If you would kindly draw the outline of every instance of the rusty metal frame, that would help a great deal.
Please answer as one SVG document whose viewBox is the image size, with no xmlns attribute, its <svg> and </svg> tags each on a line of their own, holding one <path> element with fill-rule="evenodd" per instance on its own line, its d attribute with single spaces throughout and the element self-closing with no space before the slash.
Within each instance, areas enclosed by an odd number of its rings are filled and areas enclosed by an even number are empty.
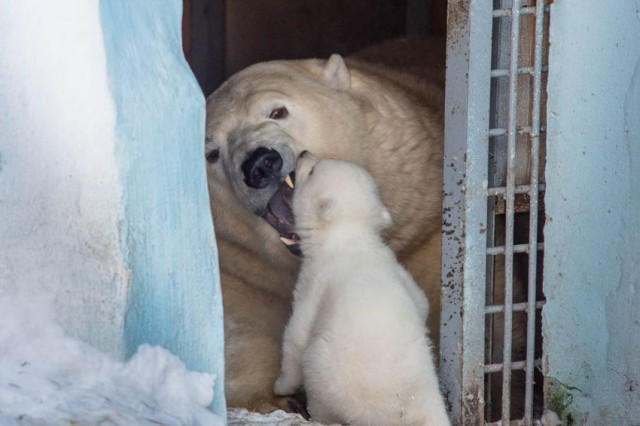
<svg viewBox="0 0 640 426">
<path fill-rule="evenodd" d="M 447 85 L 446 100 L 442 286 L 443 294 L 440 366 L 441 380 L 454 425 L 484 425 L 486 402 L 500 406 L 501 418 L 496 424 L 533 425 L 533 373 L 542 360 L 534 358 L 536 311 L 542 308 L 544 301 L 536 299 L 537 252 L 544 248 L 538 239 L 539 197 L 545 186 L 539 177 L 540 142 L 544 127 L 541 117 L 543 85 L 541 75 L 548 71 L 544 63 L 546 1 L 513 0 L 494 2 L 475 0 L 450 0 L 448 12 L 447 62 Z M 516 253 L 528 253 L 528 290 L 525 303 L 514 303 L 514 257 Z M 514 312 L 525 312 L 527 317 L 526 344 L 526 360 L 512 360 L 512 328 Z M 491 364 L 485 357 L 485 350 L 492 351 L 491 343 L 486 344 L 486 333 L 492 333 L 492 327 L 487 325 L 498 312 L 503 316 L 502 362 Z M 511 378 L 513 370 L 525 370 L 524 418 L 511 421 Z M 499 304 L 490 303 L 485 297 L 494 284 L 493 258 L 498 255 L 504 258 L 504 275 L 498 277 L 505 299 Z M 515 244 L 514 239 L 515 215 L 519 212 L 529 212 L 529 238 L 527 244 Z M 500 373 L 502 378 L 502 401 L 486 401 L 485 374 Z M 531 15 L 535 21 L 531 33 L 533 40 L 521 46 L 520 16 Z M 498 213 L 504 215 L 505 233 L 503 246 L 495 246 L 495 218 Z M 532 66 L 520 66 L 519 59 L 523 48 L 532 50 Z M 500 156 L 500 177 L 489 166 L 489 154 Z M 505 138 L 504 150 L 493 153 L 490 141 L 497 137 Z M 492 67 L 492 55 L 497 55 L 499 64 L 508 60 L 508 67 Z M 518 78 L 524 75 L 531 76 L 531 85 L 525 89 Z M 494 93 L 491 89 L 492 80 L 501 88 Z M 497 19 L 500 25 L 499 32 L 492 31 Z M 528 95 L 520 100 L 520 90 Z M 527 172 L 522 174 L 523 163 Z"/>
<path fill-rule="evenodd" d="M 488 155 L 491 54 L 492 9 L 485 0 L 450 0 L 448 8 L 447 63 L 445 112 L 445 158 L 443 216 L 442 310 L 440 372 L 443 387 L 454 425 L 477 425 L 484 416 L 483 398 L 485 313 L 484 309 L 486 276 Z"/>
</svg>

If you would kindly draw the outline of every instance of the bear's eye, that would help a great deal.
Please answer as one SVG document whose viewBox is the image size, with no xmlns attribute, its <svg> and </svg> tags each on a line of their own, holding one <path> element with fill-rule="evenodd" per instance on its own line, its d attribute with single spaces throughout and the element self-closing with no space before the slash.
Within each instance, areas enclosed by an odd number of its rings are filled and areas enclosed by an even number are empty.
<svg viewBox="0 0 640 426">
<path fill-rule="evenodd" d="M 286 118 L 288 115 L 288 111 L 286 107 L 279 107 L 272 110 L 269 116 L 270 119 L 273 119 L 277 120 Z"/>
<path fill-rule="evenodd" d="M 218 149 L 214 149 L 210 151 L 205 155 L 205 156 L 208 163 L 212 164 L 216 162 L 219 158 L 219 151 Z"/>
</svg>

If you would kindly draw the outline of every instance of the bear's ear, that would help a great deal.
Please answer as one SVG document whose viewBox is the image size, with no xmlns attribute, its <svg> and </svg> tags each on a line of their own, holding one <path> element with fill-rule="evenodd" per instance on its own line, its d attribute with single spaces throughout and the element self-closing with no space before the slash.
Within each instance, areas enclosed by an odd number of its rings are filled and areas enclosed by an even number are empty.
<svg viewBox="0 0 640 426">
<path fill-rule="evenodd" d="M 322 72 L 323 78 L 328 82 L 330 86 L 338 90 L 346 90 L 350 88 L 351 84 L 349 71 L 341 55 L 337 54 L 332 54 L 326 63 Z"/>
<path fill-rule="evenodd" d="M 319 200 L 317 214 L 318 220 L 326 223 L 332 221 L 337 215 L 337 207 L 335 202 L 329 199 L 323 199 Z"/>
<path fill-rule="evenodd" d="M 381 219 L 382 227 L 383 229 L 388 227 L 392 225 L 393 222 L 392 217 L 388 210 L 385 207 L 382 211 L 381 215 Z"/>
</svg>

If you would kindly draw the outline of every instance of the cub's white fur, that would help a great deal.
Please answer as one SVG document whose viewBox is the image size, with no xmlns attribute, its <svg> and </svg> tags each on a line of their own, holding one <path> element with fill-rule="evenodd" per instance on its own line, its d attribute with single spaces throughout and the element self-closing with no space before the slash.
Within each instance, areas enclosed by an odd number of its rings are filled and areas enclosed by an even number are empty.
<svg viewBox="0 0 640 426">
<path fill-rule="evenodd" d="M 392 250 L 383 243 L 379 232 L 391 224 L 391 217 L 381 201 L 373 178 L 360 166 L 337 160 L 319 160 L 307 153 L 298 161 L 293 207 L 304 256 L 302 267 L 294 292 L 293 314 L 285 330 L 281 373 L 274 386 L 277 395 L 291 395 L 304 386 L 307 393 L 309 411 L 313 419 L 325 423 L 368 425 L 449 425 L 439 387 L 425 324 L 428 313 L 428 300 L 406 270 L 399 264 Z"/>
</svg>

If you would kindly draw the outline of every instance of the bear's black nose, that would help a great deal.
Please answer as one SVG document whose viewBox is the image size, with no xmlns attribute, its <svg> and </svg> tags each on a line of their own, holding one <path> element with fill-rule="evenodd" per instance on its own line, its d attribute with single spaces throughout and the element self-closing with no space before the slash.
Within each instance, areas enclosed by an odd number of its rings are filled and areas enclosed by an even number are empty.
<svg viewBox="0 0 640 426">
<path fill-rule="evenodd" d="M 249 187 L 257 189 L 265 188 L 271 183 L 278 182 L 283 163 L 282 157 L 276 150 L 260 147 L 248 156 L 241 166 L 243 172 L 245 177 L 244 181 Z"/>
</svg>

